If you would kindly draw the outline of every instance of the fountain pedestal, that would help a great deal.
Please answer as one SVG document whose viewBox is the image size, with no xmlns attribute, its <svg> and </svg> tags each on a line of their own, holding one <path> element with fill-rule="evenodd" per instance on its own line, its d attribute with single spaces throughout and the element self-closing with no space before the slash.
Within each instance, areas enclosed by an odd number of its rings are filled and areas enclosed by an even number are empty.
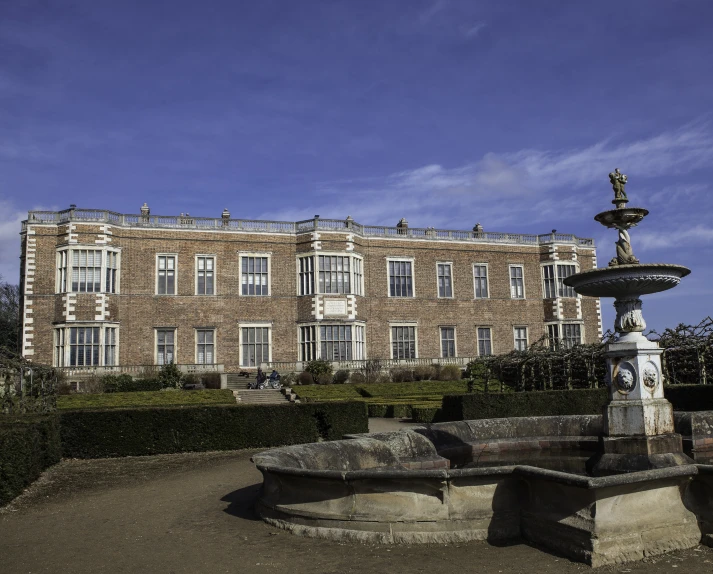
<svg viewBox="0 0 713 574">
<path fill-rule="evenodd" d="M 600 452 L 590 463 L 590 471 L 596 476 L 666 467 L 693 463 L 683 452 L 681 435 L 674 433 L 673 409 L 670 402 L 664 398 L 660 358 L 662 351 L 656 343 L 648 340 L 639 332 L 630 332 L 625 334 L 616 342 L 609 344 L 605 354 L 608 370 L 609 402 L 604 411 L 604 434 L 601 438 Z"/>
</svg>

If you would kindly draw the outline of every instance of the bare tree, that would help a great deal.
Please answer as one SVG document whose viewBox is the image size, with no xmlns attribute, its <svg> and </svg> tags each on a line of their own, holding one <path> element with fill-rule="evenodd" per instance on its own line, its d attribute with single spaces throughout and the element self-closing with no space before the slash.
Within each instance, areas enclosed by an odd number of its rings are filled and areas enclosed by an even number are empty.
<svg viewBox="0 0 713 574">
<path fill-rule="evenodd" d="M 0 275 L 0 348 L 4 347 L 12 351 L 17 351 L 19 344 L 19 327 L 20 315 L 19 311 L 20 295 L 19 286 L 8 283 Z"/>
</svg>

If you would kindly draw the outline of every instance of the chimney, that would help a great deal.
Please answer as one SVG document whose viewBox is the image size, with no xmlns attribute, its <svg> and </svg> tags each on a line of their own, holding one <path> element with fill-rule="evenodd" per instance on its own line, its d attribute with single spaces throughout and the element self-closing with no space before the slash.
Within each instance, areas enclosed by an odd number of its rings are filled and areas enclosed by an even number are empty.
<svg viewBox="0 0 713 574">
<path fill-rule="evenodd" d="M 222 221 L 222 226 L 227 227 L 229 224 L 230 217 L 230 213 L 227 208 L 224 208 L 224 209 L 221 215 Z"/>
<path fill-rule="evenodd" d="M 399 234 L 407 234 L 408 225 L 408 221 L 404 218 L 401 218 L 397 224 L 396 226 L 398 231 L 396 232 Z"/>
</svg>

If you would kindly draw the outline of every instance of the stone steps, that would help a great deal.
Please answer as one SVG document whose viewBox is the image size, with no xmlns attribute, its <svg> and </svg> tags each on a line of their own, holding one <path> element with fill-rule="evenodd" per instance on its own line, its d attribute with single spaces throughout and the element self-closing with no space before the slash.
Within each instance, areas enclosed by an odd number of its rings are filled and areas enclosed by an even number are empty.
<svg viewBox="0 0 713 574">
<path fill-rule="evenodd" d="M 266 389 L 262 390 L 258 389 L 241 389 L 239 390 L 234 390 L 233 394 L 236 398 L 236 402 L 243 404 L 283 404 L 289 400 L 280 390 L 270 389 Z"/>
</svg>

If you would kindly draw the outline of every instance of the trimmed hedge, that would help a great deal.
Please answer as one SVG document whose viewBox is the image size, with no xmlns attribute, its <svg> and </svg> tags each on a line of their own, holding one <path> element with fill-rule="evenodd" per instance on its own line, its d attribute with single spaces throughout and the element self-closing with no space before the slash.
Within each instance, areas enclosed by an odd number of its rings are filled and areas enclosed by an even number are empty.
<svg viewBox="0 0 713 574">
<path fill-rule="evenodd" d="M 442 410 L 443 420 L 449 421 L 517 417 L 593 414 L 601 414 L 602 409 L 608 398 L 608 391 L 605 387 L 596 389 L 541 391 L 510 393 L 474 393 L 462 395 L 447 395 L 443 397 Z"/>
<path fill-rule="evenodd" d="M 429 423 L 440 422 L 442 419 L 442 409 L 438 406 L 414 406 L 412 408 L 412 421 L 418 423 Z"/>
<path fill-rule="evenodd" d="M 713 385 L 681 385 L 677 384 L 664 387 L 664 395 L 672 404 L 675 411 L 702 411 L 713 410 Z"/>
<path fill-rule="evenodd" d="M 180 390 L 140 392 L 111 393 L 97 394 L 82 393 L 60 396 L 57 401 L 57 408 L 64 410 L 89 409 L 122 408 L 189 405 L 214 404 L 236 404 L 235 399 L 231 390 L 198 390 L 186 391 Z"/>
<path fill-rule="evenodd" d="M 339 439 L 348 434 L 368 432 L 367 410 L 364 402 L 342 402 L 272 405 L 252 405 L 142 408 L 128 409 L 64 411 L 60 413 L 61 423 L 62 455 L 71 458 L 95 458 L 163 454 L 183 452 L 261 448 Z"/>
<path fill-rule="evenodd" d="M 0 506 L 4 505 L 17 496 L 47 468 L 59 462 L 61 453 L 59 420 L 56 415 L 40 416 L 7 417 L 0 418 Z"/>
</svg>

